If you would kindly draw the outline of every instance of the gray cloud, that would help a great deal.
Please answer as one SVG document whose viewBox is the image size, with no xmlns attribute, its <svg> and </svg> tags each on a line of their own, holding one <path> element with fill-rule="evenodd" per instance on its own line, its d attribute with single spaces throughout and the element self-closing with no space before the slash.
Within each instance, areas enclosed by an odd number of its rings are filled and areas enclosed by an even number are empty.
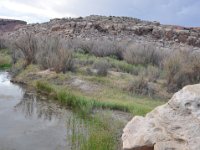
<svg viewBox="0 0 200 150">
<path fill-rule="evenodd" d="M 159 21 L 164 24 L 174 24 L 186 26 L 200 26 L 200 13 L 199 9 L 200 5 L 200 0 L 122 0 L 86 0 L 61 0 L 57 1 L 51 0 L 29 0 L 31 1 L 23 0 L 0 0 L 0 17 L 11 17 L 19 19 L 24 19 L 29 22 L 42 22 L 47 21 L 52 18 L 59 17 L 66 17 L 73 16 L 71 17 L 80 16 L 87 16 L 92 14 L 105 15 L 124 16 L 128 16 L 142 19 L 147 20 L 155 21 Z"/>
</svg>

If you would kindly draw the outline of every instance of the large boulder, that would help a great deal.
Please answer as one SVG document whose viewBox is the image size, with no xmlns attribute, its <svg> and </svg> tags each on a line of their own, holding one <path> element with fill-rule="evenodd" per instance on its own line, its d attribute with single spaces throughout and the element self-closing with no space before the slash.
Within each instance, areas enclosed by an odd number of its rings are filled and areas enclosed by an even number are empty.
<svg viewBox="0 0 200 150">
<path fill-rule="evenodd" d="M 123 144 L 123 149 L 126 150 L 200 150 L 200 84 L 195 85 L 190 85 L 185 87 L 174 95 L 169 102 L 164 105 L 158 107 L 144 117 L 138 116 L 134 117 L 126 126 L 123 131 L 124 132 L 122 136 Z"/>
</svg>

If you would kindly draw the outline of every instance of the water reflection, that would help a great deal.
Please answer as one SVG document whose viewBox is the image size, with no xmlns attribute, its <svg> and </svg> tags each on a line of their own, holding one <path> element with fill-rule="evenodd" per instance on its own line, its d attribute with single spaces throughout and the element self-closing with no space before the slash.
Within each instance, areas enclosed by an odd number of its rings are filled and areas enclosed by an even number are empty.
<svg viewBox="0 0 200 150">
<path fill-rule="evenodd" d="M 43 97 L 34 92 L 25 91 L 23 95 L 23 97 L 21 101 L 15 106 L 15 110 L 19 112 L 22 112 L 25 116 L 25 117 L 29 119 L 34 118 L 45 120 L 49 120 L 50 121 L 53 119 L 59 119 L 63 113 L 63 109 L 58 105 L 54 102 Z"/>
<path fill-rule="evenodd" d="M 3 85 L 8 85 L 6 86 L 10 85 L 10 80 L 7 79 L 10 79 L 10 74 L 9 76 L 8 72 L 0 72 L 0 83 Z"/>
<path fill-rule="evenodd" d="M 67 133 L 72 130 L 70 128 L 68 131 L 66 123 L 72 114 L 72 112 L 62 108 L 53 101 L 46 99 L 34 92 L 28 90 L 17 85 L 11 83 L 9 74 L 6 72 L 0 72 L 0 150 L 37 150 L 59 150 L 70 149 L 70 140 L 67 141 Z"/>
<path fill-rule="evenodd" d="M 10 81 L 10 76 L 8 72 L 1 72 L 0 70 L 0 100 L 5 100 L 20 99 L 22 95 L 23 92 L 19 86 L 13 85 Z"/>
</svg>

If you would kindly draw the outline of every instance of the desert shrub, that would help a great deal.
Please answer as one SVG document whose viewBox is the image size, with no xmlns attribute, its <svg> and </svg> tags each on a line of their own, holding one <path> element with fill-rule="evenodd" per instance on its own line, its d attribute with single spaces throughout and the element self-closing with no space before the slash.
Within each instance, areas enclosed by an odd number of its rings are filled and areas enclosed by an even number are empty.
<svg viewBox="0 0 200 150">
<path fill-rule="evenodd" d="M 100 61 L 96 63 L 95 63 L 93 67 L 95 69 L 97 69 L 97 75 L 102 76 L 106 76 L 108 73 L 108 69 L 110 68 L 110 64 L 106 61 Z"/>
<path fill-rule="evenodd" d="M 62 48 L 58 50 L 56 54 L 57 57 L 54 58 L 55 62 L 54 60 L 54 64 L 53 66 L 57 73 L 58 72 L 62 72 L 60 71 L 64 72 L 69 71 L 74 71 L 75 67 L 74 66 L 73 60 L 73 56 L 71 51 L 67 49 Z"/>
<path fill-rule="evenodd" d="M 86 68 L 86 74 L 91 76 L 92 74 L 93 76 L 93 73 L 91 69 L 92 68 Z"/>
<path fill-rule="evenodd" d="M 0 38 L 0 49 L 2 49 L 6 48 L 5 44 L 5 40 L 2 38 Z"/>
<path fill-rule="evenodd" d="M 128 91 L 130 91 L 130 92 L 143 95 L 147 95 L 148 91 L 148 81 L 149 80 L 145 79 L 145 77 L 141 75 L 142 76 L 140 76 L 136 79 L 131 82 L 128 86 Z"/>
<path fill-rule="evenodd" d="M 3 53 L 7 54 L 7 55 L 11 56 L 12 64 L 15 64 L 19 59 L 24 58 L 24 56 L 21 50 L 17 49 L 16 51 L 16 47 L 15 43 L 16 41 L 11 38 L 7 39 L 9 38 L 4 37 L 3 42 L 3 44 L 4 46 L 0 48 L 0 52 Z M 1 38 L 0 40 L 1 42 Z"/>
<path fill-rule="evenodd" d="M 20 51 L 16 50 L 12 48 L 11 49 L 11 54 L 12 60 L 12 64 L 16 64 L 18 60 L 21 60 L 19 59 L 23 58 L 23 53 Z"/>
<path fill-rule="evenodd" d="M 114 57 L 113 56 L 117 58 L 118 59 L 122 59 L 122 50 L 123 52 L 122 48 L 115 42 L 109 41 L 102 40 L 104 41 L 95 41 L 90 53 L 94 54 L 96 56 L 101 57 L 110 56 Z"/>
<path fill-rule="evenodd" d="M 26 63 L 24 59 L 21 59 L 17 60 L 18 61 L 14 64 L 12 64 L 11 71 L 11 72 L 13 76 L 13 77 L 17 75 L 23 70 L 24 70 L 25 66 L 26 68 Z"/>
<path fill-rule="evenodd" d="M 38 46 L 37 43 L 37 39 L 34 34 L 27 32 L 26 33 L 16 40 L 13 45 L 15 50 L 19 50 L 23 55 L 23 57 L 24 57 L 26 61 L 26 65 L 28 65 L 32 63 L 36 63 L 36 58 L 35 60 L 36 56 L 35 58 L 38 49 L 37 46 Z"/>
<path fill-rule="evenodd" d="M 126 89 L 127 90 L 132 93 L 140 95 L 146 95 L 150 97 L 159 97 L 158 94 L 158 86 L 157 84 L 150 81 L 148 77 L 145 77 L 145 76 L 141 74 L 138 78 L 129 83 L 129 84 Z"/>
<path fill-rule="evenodd" d="M 199 83 L 200 81 L 200 55 L 199 53 L 195 53 L 195 54 L 187 50 L 179 50 L 181 51 L 177 51 L 170 55 L 170 57 L 165 60 L 164 64 L 164 68 L 166 75 L 168 90 L 171 92 L 177 91 L 179 89 L 188 84 L 192 84 Z"/>
<path fill-rule="evenodd" d="M 138 65 L 138 64 L 145 65 L 151 64 L 152 65 L 160 66 L 162 61 L 165 56 L 165 55 L 164 51 L 160 51 L 162 50 L 156 48 L 155 46 L 147 44 L 133 44 L 129 46 L 128 46 L 126 50 L 123 53 L 123 57 L 128 63 Z"/>
<path fill-rule="evenodd" d="M 192 79 L 192 83 L 196 83 L 200 82 L 200 52 L 198 52 L 194 53 L 196 52 L 192 53 L 190 57 L 192 69 L 193 70 Z"/>
<path fill-rule="evenodd" d="M 148 78 L 148 80 L 152 82 L 156 82 L 157 80 L 158 79 L 159 79 L 161 72 L 161 71 L 158 67 L 152 66 L 151 65 L 149 66 L 145 69 L 145 74 Z"/>
<path fill-rule="evenodd" d="M 40 39 L 40 42 L 38 42 L 38 50 L 37 57 L 36 59 L 38 64 L 44 69 L 52 69 L 56 71 L 57 72 L 67 72 L 65 71 L 70 70 L 72 71 L 74 69 L 73 60 L 72 50 L 68 49 L 66 41 L 60 39 L 55 37 L 44 37 Z"/>
<path fill-rule="evenodd" d="M 41 91 L 49 93 L 55 92 L 54 91 L 53 87 L 46 82 L 43 82 L 40 81 L 36 82 L 36 89 L 39 91 Z"/>
<path fill-rule="evenodd" d="M 114 68 L 116 71 L 120 71 L 133 74 L 136 75 L 138 75 L 141 70 L 143 70 L 144 66 L 140 65 L 134 65 L 130 64 L 123 60 L 119 60 L 109 57 L 105 58 L 107 59 L 113 69 Z"/>
<path fill-rule="evenodd" d="M 157 67 L 153 66 L 146 66 L 148 67 L 143 67 L 142 69 L 138 71 L 138 77 L 132 81 L 128 84 L 127 88 L 124 88 L 127 90 L 132 93 L 134 93 L 140 95 L 148 95 L 150 97 L 156 97 L 158 96 L 156 92 L 157 88 L 157 83 L 153 83 L 155 82 L 159 79 L 161 70 Z"/>
<path fill-rule="evenodd" d="M 124 48 L 123 46 L 113 41 L 105 40 L 101 40 L 103 41 L 95 40 L 85 41 L 75 40 L 77 41 L 73 43 L 77 46 L 73 46 L 79 51 L 81 51 L 81 49 L 84 53 L 88 53 L 94 55 L 98 57 L 103 57 L 110 56 L 120 60 L 124 57 L 122 57 L 122 53 Z"/>
<path fill-rule="evenodd" d="M 10 59 L 9 55 L 3 53 L 1 54 L 0 52 L 0 69 L 3 68 L 7 68 L 11 67 L 11 57 Z"/>
<path fill-rule="evenodd" d="M 72 46 L 74 50 L 75 48 L 76 52 L 80 52 L 85 54 L 89 54 L 92 48 L 93 48 L 94 42 L 91 40 L 86 40 L 74 39 L 72 42 Z"/>
</svg>

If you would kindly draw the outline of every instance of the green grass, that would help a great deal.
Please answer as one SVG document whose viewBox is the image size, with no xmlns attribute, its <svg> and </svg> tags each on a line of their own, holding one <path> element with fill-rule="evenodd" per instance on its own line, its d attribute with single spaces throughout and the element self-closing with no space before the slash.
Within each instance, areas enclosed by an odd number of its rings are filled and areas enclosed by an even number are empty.
<svg viewBox="0 0 200 150">
<path fill-rule="evenodd" d="M 9 54 L 8 54 L 6 50 L 0 50 L 0 69 L 7 69 L 11 67 L 11 58 Z"/>
<path fill-rule="evenodd" d="M 69 72 L 65 74 L 42 75 L 37 73 L 40 71 L 36 65 L 30 65 L 17 76 L 19 79 L 28 81 L 28 85 L 34 85 L 37 91 L 46 94 L 49 98 L 57 100 L 61 105 L 66 106 L 72 110 L 76 115 L 78 119 L 83 120 L 84 123 L 80 126 L 85 126 L 88 131 L 87 135 L 85 135 L 85 128 L 80 131 L 77 127 L 78 122 L 71 120 L 71 125 L 72 129 L 70 132 L 70 140 L 73 145 L 71 149 L 74 150 L 78 149 L 85 150 L 116 150 L 119 143 L 119 132 L 124 127 L 120 126 L 117 122 L 112 120 L 112 118 L 108 118 L 108 113 L 104 116 L 94 114 L 96 109 L 105 111 L 110 110 L 117 110 L 131 113 L 134 115 L 144 115 L 149 112 L 157 106 L 162 104 L 165 102 L 158 100 L 152 99 L 146 96 L 140 96 L 131 94 L 123 89 L 122 87 L 128 83 L 131 79 L 136 77 L 129 74 L 117 75 L 110 74 L 105 77 L 93 76 L 95 75 L 90 76 L 83 73 L 78 72 Z M 89 93 L 82 91 L 77 87 L 73 87 L 70 83 L 71 80 L 74 76 L 97 86 L 97 90 L 94 90 L 94 92 Z M 89 63 L 87 64 L 91 65 L 90 62 L 95 62 L 101 59 L 107 59 L 111 64 L 115 64 L 116 68 L 121 65 L 123 69 L 125 65 L 131 68 L 130 65 L 122 61 L 115 60 L 114 58 L 97 58 L 93 56 L 78 54 L 80 58 L 84 61 L 88 59 L 84 58 L 88 56 Z M 56 84 L 55 80 L 63 81 L 64 84 Z M 35 76 L 39 78 L 31 78 Z"/>
<path fill-rule="evenodd" d="M 118 87 L 118 85 L 127 84 L 127 80 L 129 83 L 129 77 L 123 79 L 119 77 L 114 78 L 110 76 L 104 77 L 91 76 L 77 75 L 82 79 L 97 85 L 98 90 L 90 93 L 86 93 L 77 88 L 73 87 L 69 84 L 61 85 L 55 85 L 54 80 L 56 77 L 56 80 L 66 80 L 62 82 L 69 82 L 73 76 L 78 74 L 57 74 L 45 76 L 39 76 L 33 73 L 39 71 L 37 66 L 31 65 L 24 70 L 16 77 L 20 80 L 27 80 L 29 85 L 34 85 L 38 91 L 40 91 L 53 98 L 57 99 L 61 103 L 75 110 L 80 110 L 83 112 L 83 116 L 86 114 L 90 113 L 92 109 L 97 108 L 110 109 L 114 110 L 118 110 L 132 113 L 134 115 L 144 115 L 152 110 L 157 106 L 161 105 L 166 101 L 161 101 L 160 99 L 156 100 L 146 96 L 140 96 L 132 94 Z M 39 78 L 34 79 L 30 79 L 28 78 L 35 76 Z M 119 80 L 125 80 L 126 82 L 122 82 L 118 83 Z"/>
<path fill-rule="evenodd" d="M 75 58 L 84 64 L 92 64 L 96 62 L 101 61 L 103 60 L 108 61 L 112 68 L 114 68 L 120 71 L 133 74 L 137 75 L 140 71 L 144 70 L 145 67 L 141 65 L 136 65 L 128 64 L 126 61 L 122 60 L 118 60 L 112 57 L 97 57 L 93 55 L 80 53 L 75 53 Z"/>
<path fill-rule="evenodd" d="M 94 108 L 98 108 L 109 109 L 115 110 L 130 111 L 128 106 L 122 105 L 115 103 L 102 102 L 95 100 L 84 98 L 86 97 L 77 96 L 63 89 L 58 89 L 58 90 L 54 88 L 49 84 L 45 82 L 38 81 L 36 84 L 36 88 L 40 91 L 42 91 L 46 93 L 54 93 L 55 99 L 57 99 L 61 104 L 66 105 L 72 109 L 80 118 L 85 120 L 90 129 L 89 130 L 89 135 L 87 139 L 86 140 L 82 133 L 75 133 L 76 129 L 73 128 L 78 125 L 74 125 L 74 120 L 72 124 L 72 128 L 71 141 L 73 146 L 72 147 L 73 150 L 77 149 L 86 150 L 115 150 L 118 143 L 117 142 L 117 133 L 118 129 L 116 128 L 112 128 L 110 125 L 110 119 L 100 116 L 92 116 L 91 113 Z M 77 141 L 78 143 L 80 145 L 77 145 Z"/>
<path fill-rule="evenodd" d="M 46 82 L 41 81 L 37 81 L 36 84 L 36 86 L 37 90 L 46 94 L 50 94 L 48 95 L 53 96 L 61 103 L 69 107 L 74 110 L 78 110 L 82 112 L 82 114 L 86 114 L 92 110 L 92 109 L 97 108 L 107 109 L 118 110 L 129 112 L 130 112 L 129 106 L 117 103 L 111 102 L 105 102 L 87 98 L 82 96 L 78 96 L 70 92 L 63 89 L 55 89 L 53 86 Z"/>
<path fill-rule="evenodd" d="M 101 112 L 97 113 L 88 115 L 88 117 L 83 119 L 76 115 L 75 114 L 70 117 L 67 124 L 68 133 L 67 134 L 67 140 L 71 142 L 71 150 L 116 150 L 119 145 L 118 138 L 119 134 L 119 130 L 122 128 L 123 124 L 118 120 L 113 120 L 109 112 L 104 113 Z"/>
<path fill-rule="evenodd" d="M 0 67 L 0 69 L 4 70 L 7 69 L 11 68 L 12 65 L 10 64 L 1 64 Z"/>
<path fill-rule="evenodd" d="M 46 82 L 38 82 L 40 81 L 36 82 L 36 85 L 37 89 L 42 91 L 43 92 L 50 94 L 52 92 L 54 92 L 54 90 L 52 86 L 49 86 L 51 85 Z"/>
<path fill-rule="evenodd" d="M 30 65 L 18 75 L 18 78 L 29 81 L 27 85 L 34 85 L 37 91 L 45 94 L 50 98 L 55 100 L 62 105 L 67 107 L 71 109 L 76 116 L 77 120 L 72 119 L 71 121 L 69 137 L 68 142 L 69 140 L 72 144 L 71 150 L 114 150 L 119 148 L 119 138 L 121 129 L 122 129 L 124 124 L 122 125 L 116 120 L 114 121 L 107 112 L 105 115 L 97 115 L 95 111 L 96 109 L 105 111 L 109 110 L 117 110 L 125 112 L 129 112 L 135 115 L 144 115 L 150 111 L 157 106 L 163 104 L 163 102 L 148 97 L 144 97 L 130 94 L 117 87 L 113 81 L 119 80 L 129 80 L 129 76 L 121 79 L 121 76 L 109 76 L 105 77 L 91 76 L 86 76 L 83 74 L 68 73 L 66 74 L 57 74 L 40 76 L 37 78 L 33 79 L 30 77 L 38 76 L 38 72 L 40 71 L 36 65 Z M 74 76 L 87 81 L 87 79 L 94 84 L 101 87 L 99 87 L 101 91 L 97 91 L 87 94 L 80 90 L 72 87 L 70 84 L 58 85 L 55 84 L 54 79 L 57 79 L 67 83 L 71 80 Z M 78 120 L 83 120 L 81 124 Z"/>
<path fill-rule="evenodd" d="M 126 90 L 126 87 L 130 81 L 134 80 L 138 74 L 144 71 L 147 66 L 129 64 L 125 61 L 116 59 L 115 57 L 97 57 L 93 55 L 78 53 L 74 53 L 77 70 L 77 72 L 68 72 L 65 74 L 59 74 L 51 72 L 49 74 L 41 73 L 39 68 L 36 64 L 32 64 L 23 69 L 24 60 L 17 61 L 19 62 L 11 67 L 19 68 L 19 74 L 17 74 L 16 79 L 23 81 L 29 85 L 33 85 L 39 93 L 43 93 L 50 98 L 58 101 L 61 105 L 66 106 L 71 109 L 79 120 L 83 120 L 83 124 L 75 119 L 70 120 L 70 125 L 72 127 L 70 140 L 73 145 L 72 150 L 80 149 L 83 150 L 113 150 L 117 149 L 119 136 L 118 132 L 123 128 L 107 114 L 105 115 L 96 115 L 95 109 L 106 111 L 109 110 L 117 110 L 131 113 L 134 115 L 144 115 L 149 112 L 157 106 L 163 104 L 163 101 L 153 99 L 146 96 L 140 96 L 132 94 Z M 102 61 L 106 61 L 111 65 L 108 76 L 101 77 L 94 74 L 90 75 L 86 72 L 86 68 L 91 68 L 96 63 Z M 0 68 L 7 68 L 11 66 L 11 60 L 7 50 L 3 51 L 0 51 Z M 74 86 L 72 83 L 73 77 L 86 81 L 91 89 L 95 85 L 91 91 L 86 88 L 85 91 L 78 86 Z M 77 132 L 77 124 L 82 124 L 79 126 L 85 126 L 88 131 L 87 135 L 85 135 L 85 129 L 83 132 L 79 130 Z"/>
<path fill-rule="evenodd" d="M 102 100 L 94 99 L 87 97 L 81 96 L 65 89 L 53 87 L 53 86 L 46 82 L 41 81 L 37 81 L 36 86 L 37 90 L 38 90 L 45 93 L 46 95 L 48 92 L 50 96 L 55 98 L 56 99 L 61 103 L 69 107 L 74 110 L 79 110 L 83 116 L 83 117 L 92 111 L 92 109 L 97 108 L 105 109 L 118 110 L 132 113 L 136 115 L 144 115 L 148 112 L 152 110 L 156 105 L 161 104 L 160 100 L 156 102 L 154 101 L 142 102 L 142 99 L 140 103 L 136 98 L 136 101 L 123 101 L 117 100 L 112 96 L 113 99 L 108 99 L 104 101 Z M 120 99 L 120 93 L 119 93 L 114 96 L 119 96 Z M 121 95 L 122 97 L 125 95 Z M 141 99 L 143 98 L 139 98 L 137 99 Z M 151 105 L 149 104 L 154 103 Z"/>
<path fill-rule="evenodd" d="M 82 150 L 116 150 L 119 143 L 118 144 L 117 135 L 117 131 L 119 127 L 119 123 L 115 121 L 115 125 L 111 125 L 112 121 L 111 122 L 112 118 L 108 115 L 107 116 L 100 114 L 102 115 L 96 115 L 91 119 L 89 120 L 90 128 L 89 132 L 90 131 L 88 139 L 82 144 L 81 149 Z"/>
<path fill-rule="evenodd" d="M 99 76 L 91 76 L 87 79 L 90 81 L 91 81 L 95 83 L 99 83 L 106 84 L 110 83 L 110 81 L 107 77 Z"/>
</svg>

